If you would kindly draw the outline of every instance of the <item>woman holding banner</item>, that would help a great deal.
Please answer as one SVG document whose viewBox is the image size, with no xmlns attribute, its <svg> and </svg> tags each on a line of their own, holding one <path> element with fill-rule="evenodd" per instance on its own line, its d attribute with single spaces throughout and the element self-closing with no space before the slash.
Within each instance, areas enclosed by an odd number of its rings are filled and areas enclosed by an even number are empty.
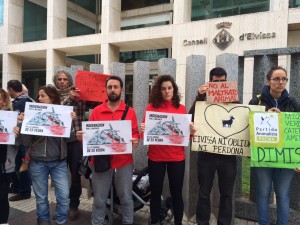
<svg viewBox="0 0 300 225">
<path fill-rule="evenodd" d="M 174 225 L 182 225 L 183 212 L 184 208 L 182 195 L 182 191 L 185 167 L 185 161 L 184 146 L 158 145 L 150 145 L 149 148 L 148 159 L 149 177 L 151 193 L 150 209 L 151 219 L 151 224 L 160 224 L 160 212 L 161 196 L 163 187 L 163 183 L 166 171 L 167 171 L 169 180 L 169 186 L 172 199 L 172 203 L 174 215 Z M 179 114 L 186 114 L 186 109 L 184 105 L 180 104 L 180 98 L 177 85 L 172 77 L 168 75 L 161 75 L 156 80 L 152 88 L 150 98 L 150 104 L 146 107 L 146 111 L 161 112 Z M 191 122 L 190 129 L 191 134 L 192 136 L 197 130 Z M 140 126 L 143 133 L 145 129 L 144 121 Z"/>
<path fill-rule="evenodd" d="M 7 164 L 8 163 L 7 159 L 10 158 L 14 163 L 15 154 L 13 154 L 14 156 L 13 157 L 9 157 L 10 152 L 8 150 L 8 145 L 4 144 L 0 144 L 0 224 L 6 224 L 8 220 L 9 212 L 9 203 L 8 199 L 9 185 L 12 174 L 13 176 L 14 170 L 14 165 L 12 165 L 13 168 L 10 168 L 10 171 L 8 171 Z M 12 106 L 11 102 L 10 97 L 6 91 L 1 88 L 0 89 L 0 110 L 10 111 L 12 110 Z M 5 134 L 4 129 L 0 128 L 0 135 Z M 1 119 L 0 121 L 0 126 L 1 124 Z"/>
<path fill-rule="evenodd" d="M 288 225 L 290 199 L 289 195 L 291 183 L 294 175 L 294 170 L 290 169 L 271 168 L 261 167 L 254 167 L 253 170 L 256 177 L 257 203 L 258 221 L 260 225 L 270 225 L 269 212 L 269 200 L 272 187 L 272 183 L 273 183 L 276 196 L 277 210 L 277 225 Z M 280 67 L 273 67 L 268 73 L 266 78 L 268 84 L 264 86 L 261 94 L 253 98 L 249 103 L 251 105 L 261 105 L 266 107 L 266 111 L 271 112 L 300 112 L 300 106 L 294 98 L 290 97 L 285 87 L 288 81 L 286 69 Z"/>
<path fill-rule="evenodd" d="M 48 177 L 51 176 L 52 183 L 54 184 L 56 199 L 57 201 L 55 213 L 55 219 L 57 224 L 67 224 L 68 220 L 69 198 L 69 189 L 66 157 L 67 159 L 67 150 L 66 139 L 59 137 L 24 135 L 19 136 L 20 142 L 31 142 L 26 144 L 27 146 L 31 146 L 30 163 L 29 168 L 32 180 L 32 186 L 36 197 L 37 215 L 37 225 L 46 225 L 51 224 L 50 219 L 50 209 L 48 199 Z M 51 104 L 60 105 L 60 96 L 56 88 L 52 85 L 47 85 L 42 87 L 38 91 L 37 102 L 47 104 Z M 76 120 L 76 115 L 73 111 L 71 114 L 72 120 Z M 15 131 L 20 130 L 16 128 Z"/>
</svg>

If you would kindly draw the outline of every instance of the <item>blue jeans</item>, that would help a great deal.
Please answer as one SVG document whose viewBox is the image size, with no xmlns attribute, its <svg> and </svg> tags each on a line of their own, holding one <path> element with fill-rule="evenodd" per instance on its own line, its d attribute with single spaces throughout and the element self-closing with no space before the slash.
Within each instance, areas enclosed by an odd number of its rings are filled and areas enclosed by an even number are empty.
<svg viewBox="0 0 300 225">
<path fill-rule="evenodd" d="M 32 161 L 30 164 L 30 170 L 32 178 L 32 184 L 34 192 L 36 197 L 37 213 L 37 219 L 40 221 L 50 221 L 50 211 L 48 197 L 48 177 L 50 174 L 53 184 L 54 184 L 56 200 L 57 201 L 55 214 L 56 222 L 59 224 L 65 224 L 68 219 L 69 197 L 69 188 L 67 170 L 67 165 L 66 161 L 56 162 L 36 162 Z"/>
<path fill-rule="evenodd" d="M 257 202 L 258 221 L 260 225 L 270 225 L 269 214 L 269 201 L 270 195 L 272 188 L 272 181 L 274 185 L 274 191 L 276 195 L 277 211 L 277 220 L 276 225 L 288 225 L 289 211 L 290 197 L 289 197 L 291 182 L 295 172 L 291 169 L 267 168 L 253 168 L 255 172 L 256 180 Z"/>
</svg>

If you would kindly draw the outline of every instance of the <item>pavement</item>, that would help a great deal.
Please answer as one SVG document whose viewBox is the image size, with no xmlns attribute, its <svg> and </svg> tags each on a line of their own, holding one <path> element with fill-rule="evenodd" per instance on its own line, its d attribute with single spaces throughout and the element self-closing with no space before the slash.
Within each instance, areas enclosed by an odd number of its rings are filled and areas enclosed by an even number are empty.
<svg viewBox="0 0 300 225">
<path fill-rule="evenodd" d="M 29 199 L 14 202 L 10 202 L 10 214 L 8 224 L 11 225 L 36 225 L 36 206 L 35 197 L 32 191 L 32 197 Z M 89 197 L 89 193 L 87 189 L 83 188 L 83 192 L 81 196 L 79 209 L 80 215 L 78 219 L 76 220 L 69 221 L 68 225 L 89 225 L 91 224 L 90 220 L 92 208 L 93 197 Z M 134 225 L 148 225 L 149 218 L 150 214 L 149 206 L 144 206 L 143 208 L 135 212 L 134 217 Z M 52 188 L 49 181 L 49 201 L 52 215 L 54 214 L 56 201 L 53 186 Z M 258 223 L 251 221 L 243 220 L 235 217 L 234 225 L 258 225 Z M 183 225 L 196 225 L 195 217 L 188 220 L 185 216 L 183 220 Z M 114 214 L 113 217 L 113 225 L 117 225 L 121 224 L 121 219 L 120 215 Z M 212 215 L 210 225 L 217 225 L 216 220 Z M 166 224 L 168 225 L 172 225 L 173 221 Z M 8 195 L 12 196 L 13 194 Z"/>
</svg>

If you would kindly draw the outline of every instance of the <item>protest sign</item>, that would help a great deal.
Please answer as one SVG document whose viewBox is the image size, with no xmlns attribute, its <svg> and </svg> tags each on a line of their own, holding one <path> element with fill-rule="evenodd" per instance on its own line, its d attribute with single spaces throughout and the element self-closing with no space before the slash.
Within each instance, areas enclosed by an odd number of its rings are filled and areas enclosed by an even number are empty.
<svg viewBox="0 0 300 225">
<path fill-rule="evenodd" d="M 249 117 L 249 111 L 265 111 L 265 107 L 263 106 L 235 104 L 212 104 L 202 101 L 198 101 L 196 104 L 194 122 L 198 129 L 193 138 L 192 143 L 192 151 L 200 151 L 219 154 L 231 155 L 250 156 Z"/>
<path fill-rule="evenodd" d="M 275 113 L 266 113 L 251 112 L 249 117 L 250 123 L 250 132 L 251 154 L 251 167 L 289 168 L 291 169 L 296 168 L 300 168 L 300 113 L 291 113 L 287 112 Z"/>
<path fill-rule="evenodd" d="M 110 75 L 101 74 L 93 72 L 87 71 L 83 71 L 79 70 L 76 72 L 75 83 L 76 88 L 80 90 L 79 95 L 79 100 L 93 101 L 100 102 L 104 102 L 107 98 L 105 85 L 106 81 L 110 76 Z"/>
<path fill-rule="evenodd" d="M 14 111 L 8 111 L 0 110 L 0 144 L 7 144 L 11 145 L 15 144 L 15 135 L 13 131 L 14 127 L 18 124 L 17 123 L 18 112 Z"/>
<path fill-rule="evenodd" d="M 82 123 L 82 128 L 84 133 L 83 138 L 83 156 L 96 155 L 105 155 L 124 154 L 128 154 L 132 153 L 132 136 L 131 121 L 127 120 L 118 120 L 114 121 L 103 121 L 93 122 L 91 121 Z M 118 130 L 115 129 L 118 128 Z"/>
<path fill-rule="evenodd" d="M 149 145 L 153 144 L 158 145 L 165 145 L 184 146 L 188 146 L 189 142 L 190 132 L 191 114 L 182 114 L 162 113 L 147 111 L 146 113 L 145 122 L 144 141 L 144 145 Z"/>
<path fill-rule="evenodd" d="M 238 91 L 237 82 L 235 81 L 228 81 L 226 82 L 209 82 L 208 85 L 209 86 L 206 95 L 206 101 L 210 103 L 214 103 L 231 102 L 238 102 L 239 100 L 238 95 Z"/>
<path fill-rule="evenodd" d="M 73 106 L 66 106 L 50 104 L 34 103 L 30 102 L 26 102 L 24 115 L 25 114 L 21 130 L 21 134 L 27 134 L 43 136 L 66 137 L 70 137 L 71 126 L 72 122 L 71 113 L 73 110 Z"/>
</svg>

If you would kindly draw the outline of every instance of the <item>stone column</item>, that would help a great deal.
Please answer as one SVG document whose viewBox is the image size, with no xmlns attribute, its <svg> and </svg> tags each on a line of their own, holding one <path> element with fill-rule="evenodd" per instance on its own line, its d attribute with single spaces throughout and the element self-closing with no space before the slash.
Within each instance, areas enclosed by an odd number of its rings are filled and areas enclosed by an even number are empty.
<svg viewBox="0 0 300 225">
<path fill-rule="evenodd" d="M 52 83 L 52 78 L 55 73 L 59 70 L 62 70 L 67 68 L 65 67 L 61 67 L 61 65 L 65 65 L 66 54 L 67 53 L 56 50 L 51 49 L 47 49 L 46 66 L 46 84 L 48 84 Z M 68 72 L 71 72 L 69 69 Z"/>
<path fill-rule="evenodd" d="M 173 1 L 174 6 L 173 17 L 173 24 L 179 24 L 192 21 L 191 20 L 191 14 L 192 4 L 192 0 L 177 0 Z"/>
<path fill-rule="evenodd" d="M 126 84 L 125 79 L 125 64 L 123 63 L 119 63 L 113 62 L 111 65 L 111 75 L 119 76 L 123 81 L 124 85 L 124 92 L 123 90 L 121 98 L 124 102 L 125 100 L 125 88 Z"/>
<path fill-rule="evenodd" d="M 48 0 L 47 3 L 47 40 L 49 40 L 66 37 L 67 33 L 67 0 L 59 0 L 61 1 L 53 0 Z"/>
<path fill-rule="evenodd" d="M 185 173 L 185 180 L 183 188 L 183 196 L 185 208 L 185 213 L 188 219 L 195 215 L 198 196 L 198 192 L 197 169 L 197 161 L 198 153 L 190 150 L 190 146 L 185 149 L 186 160 Z M 205 56 L 197 55 L 192 55 L 186 58 L 186 79 L 185 88 L 186 92 L 185 99 L 186 104 L 185 104 L 187 111 L 189 111 L 196 97 L 198 88 L 205 83 L 205 78 L 206 58 Z"/>
<path fill-rule="evenodd" d="M 23 42 L 23 27 L 24 7 L 24 0 L 14 1 L 16 0 L 10 0 L 6 1 L 3 1 L 4 5 L 4 9 L 5 7 L 6 3 L 8 8 L 8 12 L 6 15 L 4 12 L 4 25 L 7 32 L 7 38 L 6 43 L 9 44 L 14 44 Z"/>
<path fill-rule="evenodd" d="M 293 54 L 291 57 L 290 79 L 290 94 L 297 99 L 297 100 L 300 105 L 300 92 L 299 88 L 300 76 L 300 54 Z M 299 193 L 300 181 L 300 174 L 296 173 L 292 183 L 290 195 L 291 204 L 291 208 L 295 210 L 296 210 L 298 216 L 299 218 L 300 204 L 300 197 Z M 298 222 L 299 224 L 299 219 Z"/>
<path fill-rule="evenodd" d="M 103 69 L 104 71 L 103 66 L 102 64 L 90 64 L 90 66 L 89 71 L 92 72 L 103 74 Z"/>
<path fill-rule="evenodd" d="M 119 62 L 119 48 L 115 46 L 111 45 L 107 43 L 105 43 L 101 45 L 101 63 L 104 67 L 104 73 L 107 74 L 111 74 L 111 67 L 110 67 L 113 62 Z"/>
<path fill-rule="evenodd" d="M 141 61 L 137 61 L 133 63 L 133 108 L 135 109 L 137 116 L 139 126 L 142 121 L 144 115 L 145 109 L 148 103 L 149 99 L 149 81 L 150 67 L 150 63 L 148 62 Z M 142 140 L 140 140 L 138 147 L 135 152 L 134 158 L 135 160 L 135 167 L 136 169 L 140 169 L 144 168 L 147 164 L 147 147 L 143 145 Z"/>
<path fill-rule="evenodd" d="M 79 65 L 71 65 L 70 72 L 71 75 L 73 79 L 75 85 L 75 78 L 77 70 L 84 70 L 83 66 Z"/>
<path fill-rule="evenodd" d="M 253 83 L 254 65 L 254 57 L 245 57 L 244 60 L 244 73 L 243 82 L 244 80 L 243 87 L 243 104 L 248 104 L 251 99 L 253 98 L 253 93 L 252 95 L 253 89 Z"/>
<path fill-rule="evenodd" d="M 176 78 L 176 61 L 175 59 L 167 58 L 162 58 L 158 60 L 158 75 L 171 75 L 175 80 Z"/>
<path fill-rule="evenodd" d="M 20 80 L 18 81 L 22 82 L 21 76 L 22 62 L 22 58 L 19 56 L 14 55 L 5 53 L 4 55 L 3 53 L 3 64 L 2 83 L 2 88 L 6 90 L 7 84 L 8 81 L 13 79 Z"/>
</svg>

